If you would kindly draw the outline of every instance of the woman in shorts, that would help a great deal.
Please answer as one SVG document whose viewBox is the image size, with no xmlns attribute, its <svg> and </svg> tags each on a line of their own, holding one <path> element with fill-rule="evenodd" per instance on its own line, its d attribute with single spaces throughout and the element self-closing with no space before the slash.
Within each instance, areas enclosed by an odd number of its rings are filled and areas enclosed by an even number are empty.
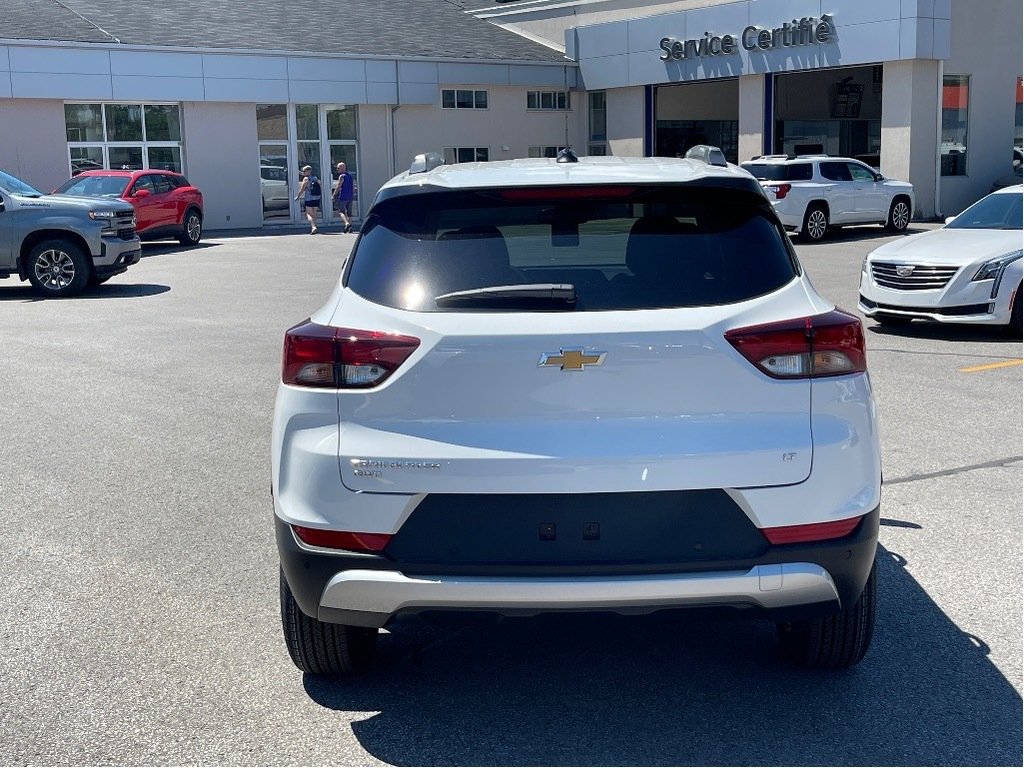
<svg viewBox="0 0 1024 768">
<path fill-rule="evenodd" d="M 321 206 L 321 189 L 319 180 L 313 173 L 312 166 L 306 165 L 301 170 L 303 176 L 295 200 L 302 199 L 302 205 L 305 216 L 311 228 L 310 234 L 317 234 L 318 230 L 316 224 L 318 213 Z"/>
</svg>

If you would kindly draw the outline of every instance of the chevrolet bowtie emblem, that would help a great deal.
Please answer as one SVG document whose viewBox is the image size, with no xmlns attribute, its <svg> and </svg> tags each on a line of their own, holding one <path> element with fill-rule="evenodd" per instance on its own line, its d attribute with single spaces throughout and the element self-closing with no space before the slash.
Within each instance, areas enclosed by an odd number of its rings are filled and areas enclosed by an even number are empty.
<svg viewBox="0 0 1024 768">
<path fill-rule="evenodd" d="M 601 365 L 606 357 L 606 352 L 585 352 L 581 349 L 561 349 L 559 355 L 549 354 L 543 354 L 539 361 L 538 366 L 559 366 L 561 370 L 582 371 L 587 365 Z"/>
</svg>

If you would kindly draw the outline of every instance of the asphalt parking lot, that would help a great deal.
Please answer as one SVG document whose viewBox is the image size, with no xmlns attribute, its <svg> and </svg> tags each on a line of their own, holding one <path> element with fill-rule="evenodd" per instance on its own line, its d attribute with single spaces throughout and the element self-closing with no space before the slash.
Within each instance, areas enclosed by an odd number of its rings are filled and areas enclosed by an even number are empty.
<svg viewBox="0 0 1024 768">
<path fill-rule="evenodd" d="M 921 325 L 890 331 L 866 322 L 870 369 L 879 408 L 885 477 L 879 568 L 880 609 L 874 643 L 862 665 L 841 674 L 798 671 L 776 658 L 772 627 L 660 613 L 649 617 L 577 616 L 445 624 L 410 619 L 382 641 L 375 674 L 341 683 L 305 678 L 291 665 L 282 642 L 277 605 L 277 565 L 268 492 L 270 430 L 283 330 L 306 317 L 328 297 L 354 235 L 288 235 L 210 239 L 194 250 L 147 243 L 141 264 L 77 300 L 38 301 L 25 284 L 0 280 L 0 394 L 3 532 L 0 542 L 0 763 L 530 765 L 1022 765 L 1022 344 L 993 332 Z M 846 229 L 832 242 L 797 247 L 817 289 L 841 306 L 854 310 L 862 256 L 889 238 L 876 227 Z"/>
</svg>

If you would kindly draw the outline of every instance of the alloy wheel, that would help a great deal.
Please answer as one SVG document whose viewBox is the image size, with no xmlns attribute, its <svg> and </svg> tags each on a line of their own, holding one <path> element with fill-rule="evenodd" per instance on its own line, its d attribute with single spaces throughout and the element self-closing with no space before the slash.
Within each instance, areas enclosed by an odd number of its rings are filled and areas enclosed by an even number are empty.
<svg viewBox="0 0 1024 768">
<path fill-rule="evenodd" d="M 910 213 L 909 207 L 904 201 L 899 201 L 893 206 L 892 217 L 892 223 L 895 229 L 902 231 L 909 225 Z"/>
<path fill-rule="evenodd" d="M 56 249 L 51 249 L 41 252 L 35 261 L 34 268 L 35 275 L 39 282 L 46 290 L 59 291 L 65 289 L 74 281 L 76 274 L 75 262 L 67 252 Z"/>
<path fill-rule="evenodd" d="M 199 241 L 201 234 L 201 222 L 198 216 L 194 213 L 189 215 L 186 225 L 186 229 L 189 240 L 194 243 Z"/>
<path fill-rule="evenodd" d="M 809 213 L 807 221 L 807 231 L 810 238 L 816 240 L 823 238 L 827 230 L 827 218 L 824 212 L 819 209 L 815 209 Z"/>
</svg>

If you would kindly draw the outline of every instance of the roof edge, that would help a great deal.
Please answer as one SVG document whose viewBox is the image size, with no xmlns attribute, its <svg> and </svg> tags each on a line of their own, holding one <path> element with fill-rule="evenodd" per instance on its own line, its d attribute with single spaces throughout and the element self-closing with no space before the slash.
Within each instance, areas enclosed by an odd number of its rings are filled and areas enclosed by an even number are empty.
<svg viewBox="0 0 1024 768">
<path fill-rule="evenodd" d="M 382 60 L 453 63 L 493 64 L 504 65 L 578 68 L 577 62 L 567 58 L 562 61 L 553 61 L 526 59 L 483 59 L 475 57 L 405 56 L 384 53 L 378 54 L 356 54 L 318 52 L 307 50 L 240 48 L 219 48 L 131 44 L 102 42 L 67 41 L 0 37 L 0 45 L 24 47 L 59 47 L 124 51 L 193 53 L 213 55 L 286 56 L 359 60 Z M 558 49 L 550 49 L 552 53 L 558 53 Z"/>
</svg>

